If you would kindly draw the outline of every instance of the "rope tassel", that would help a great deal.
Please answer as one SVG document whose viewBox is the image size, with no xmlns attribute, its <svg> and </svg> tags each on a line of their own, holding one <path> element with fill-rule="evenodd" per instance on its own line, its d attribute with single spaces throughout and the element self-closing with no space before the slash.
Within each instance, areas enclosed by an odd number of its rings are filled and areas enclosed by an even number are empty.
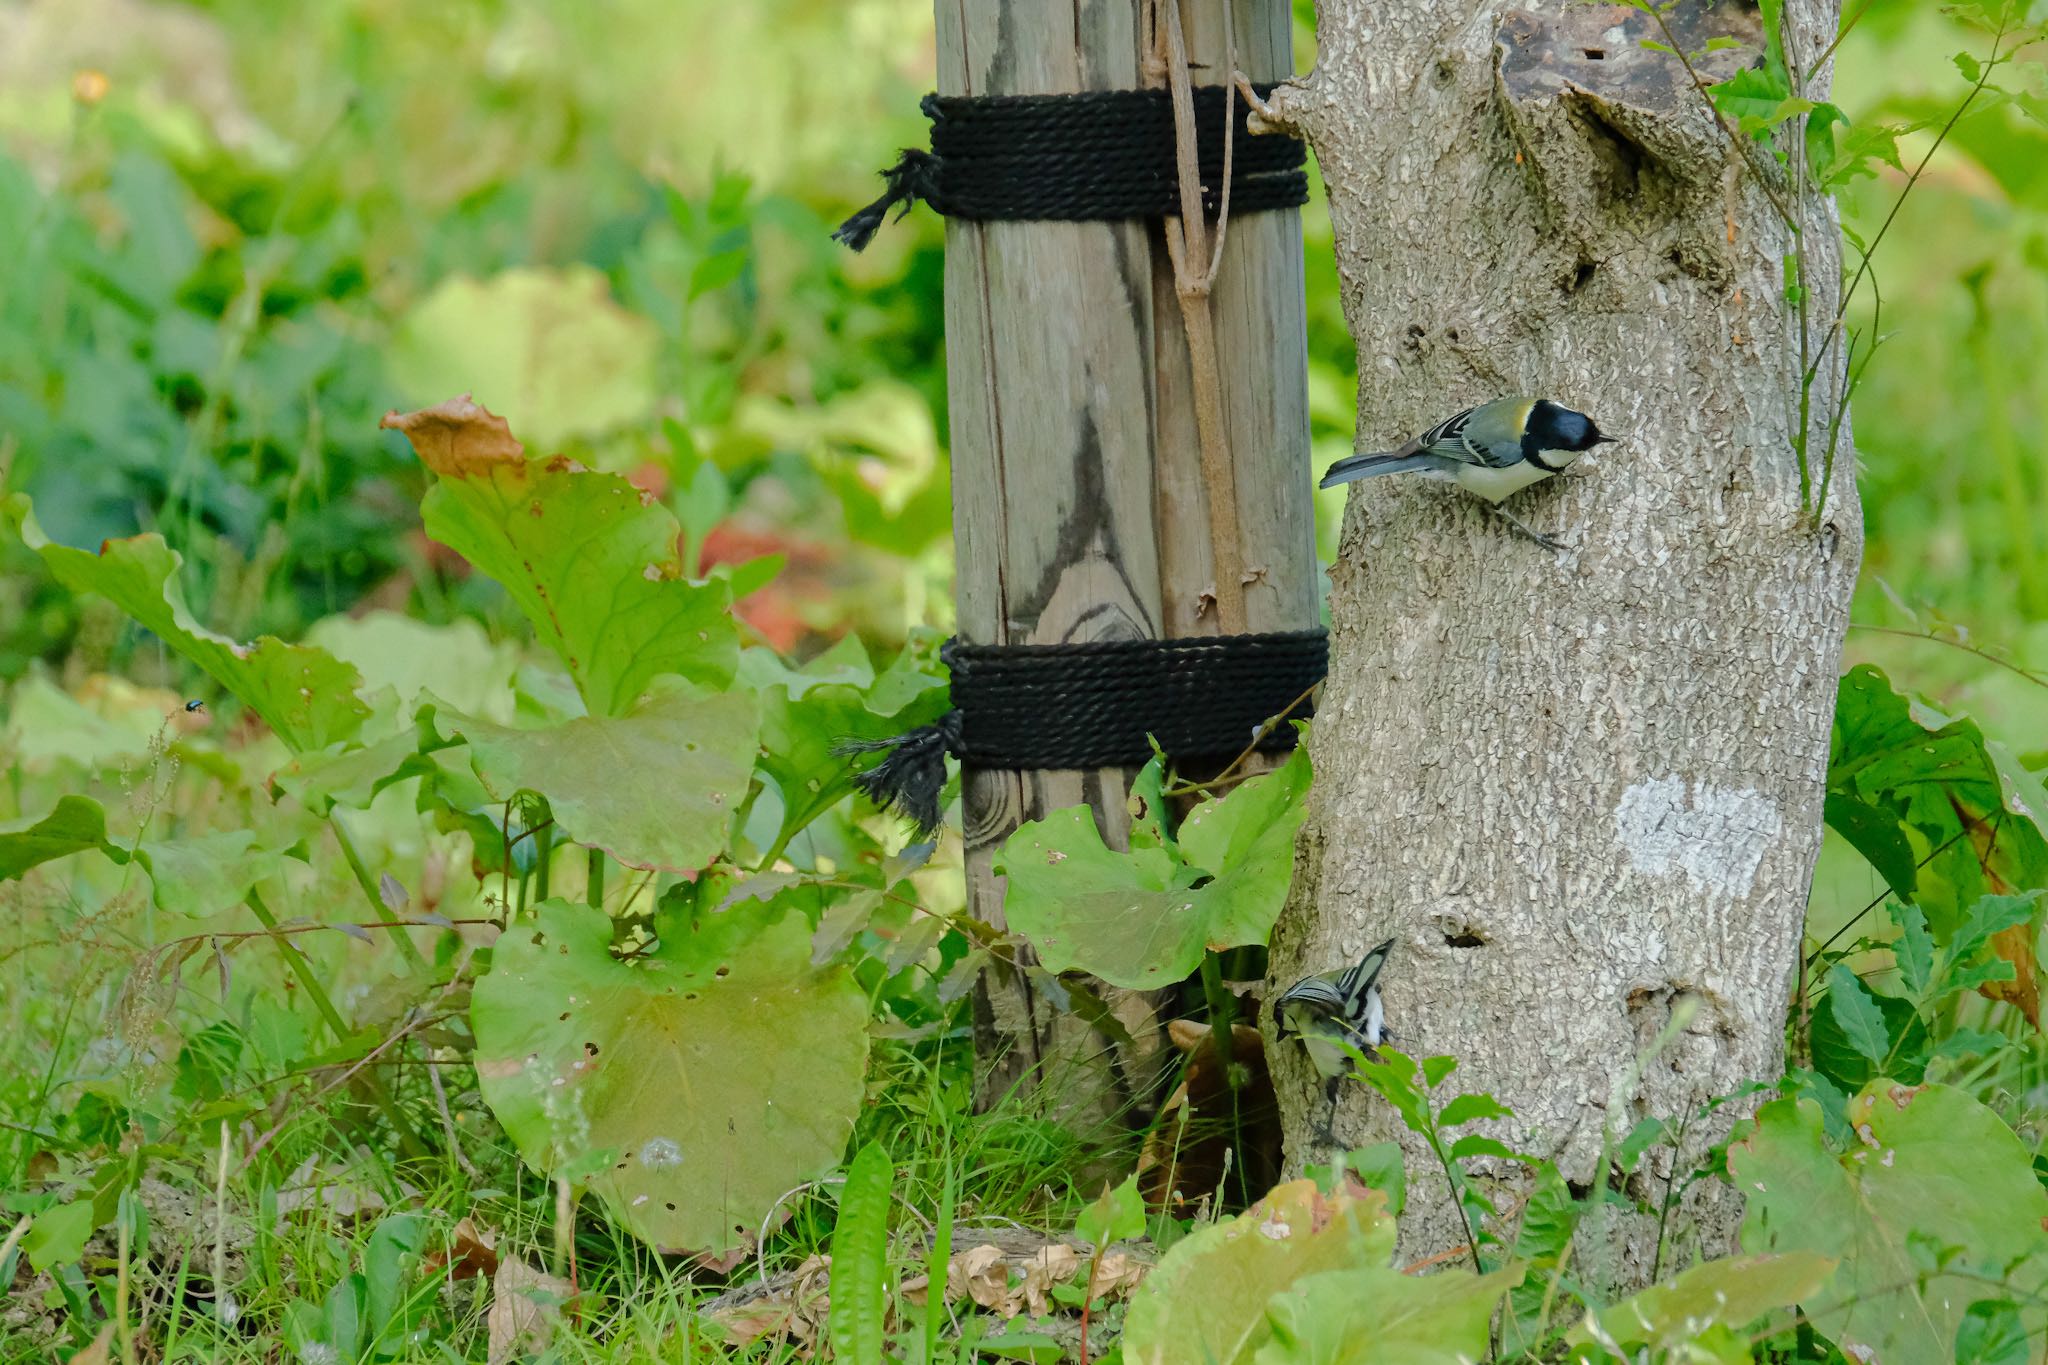
<svg viewBox="0 0 2048 1365">
<path fill-rule="evenodd" d="M 961 712 L 956 709 L 943 714 L 936 722 L 881 740 L 844 739 L 831 752 L 840 757 L 866 752 L 886 752 L 875 766 L 852 774 L 852 782 L 874 805 L 885 811 L 893 810 L 914 823 L 913 841 L 928 839 L 942 823 L 940 800 L 946 781 L 946 757 L 962 746 Z"/>
<path fill-rule="evenodd" d="M 929 199 L 934 191 L 938 162 L 932 154 L 918 149 L 905 148 L 895 165 L 881 172 L 887 187 L 883 195 L 845 220 L 831 237 L 858 252 L 865 248 L 885 221 L 890 209 L 900 204 L 899 222 L 919 200 Z"/>
</svg>

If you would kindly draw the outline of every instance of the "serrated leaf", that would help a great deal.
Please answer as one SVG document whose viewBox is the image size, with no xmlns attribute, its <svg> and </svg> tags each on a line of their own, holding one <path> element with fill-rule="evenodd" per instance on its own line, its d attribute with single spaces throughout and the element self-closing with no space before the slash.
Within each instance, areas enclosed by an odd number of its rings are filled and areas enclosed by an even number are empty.
<svg viewBox="0 0 2048 1365">
<path fill-rule="evenodd" d="M 421 503 L 426 532 L 502 584 L 543 643 L 558 654 L 591 715 L 619 716 L 631 708 L 657 677 L 673 675 L 717 689 L 733 681 L 739 646 L 725 582 L 688 582 L 678 554 L 681 526 L 667 509 L 619 476 L 588 471 L 565 459 L 527 460 L 501 420 L 465 399 L 416 413 L 387 415 L 383 424 L 403 431 L 437 479 Z"/>
<path fill-rule="evenodd" d="M 612 921 L 600 910 L 551 899 L 531 919 L 514 922 L 498 940 L 491 969 L 475 985 L 472 1012 L 483 1095 L 529 1165 L 549 1174 L 606 1147 L 621 1154 L 612 1167 L 589 1182 L 620 1224 L 653 1246 L 725 1258 L 748 1248 L 779 1195 L 835 1166 L 862 1103 L 867 1043 L 865 994 L 843 969 L 812 969 L 808 926 L 800 915 L 767 919 L 752 906 L 699 916 L 692 927 L 666 909 L 656 916 L 657 947 L 628 963 L 611 955 Z"/>
<path fill-rule="evenodd" d="M 39 864 L 90 849 L 106 847 L 105 809 L 97 802 L 78 795 L 62 795 L 47 815 L 0 823 L 0 881 L 17 878 Z"/>
<path fill-rule="evenodd" d="M 631 713 L 615 717 L 586 717 L 537 731 L 506 728 L 423 703 L 419 714 L 424 728 L 466 741 L 473 769 L 494 803 L 508 800 L 522 790 L 544 794 L 562 833 L 573 841 L 602 848 L 627 867 L 695 874 L 725 850 L 732 819 L 751 782 L 757 726 L 753 697 L 743 692 L 706 692 L 671 682 Z"/>
<path fill-rule="evenodd" d="M 13 494 L 0 503 L 0 515 L 67 589 L 104 596 L 255 711 L 290 749 L 301 753 L 353 737 L 371 713 L 355 692 L 360 679 L 355 669 L 315 647 L 289 644 L 268 635 L 246 646 L 202 627 L 190 612 L 177 576 L 183 559 L 155 533 L 104 542 L 98 555 L 50 541 L 37 523 L 26 494 Z"/>
<path fill-rule="evenodd" d="M 1851 1045 L 1873 1064 L 1882 1065 L 1889 1050 L 1889 1041 L 1883 1017 L 1858 977 L 1844 965 L 1838 963 L 1829 971 L 1829 1007 Z"/>
<path fill-rule="evenodd" d="M 1783 77 L 1766 69 L 1750 68 L 1738 72 L 1730 78 L 1709 87 L 1709 93 L 1717 109 L 1724 115 L 1746 125 L 1748 120 L 1767 118 L 1791 97 L 1791 92 Z"/>
<path fill-rule="evenodd" d="M 1894 946 L 1894 955 L 1900 969 L 1902 980 L 1915 1001 L 1923 997 L 1932 979 L 1934 959 L 1934 945 L 1927 928 L 1924 914 L 1915 906 L 1891 900 L 1885 908 L 1900 932 Z"/>
<path fill-rule="evenodd" d="M 1848 1117 L 1855 1139 L 1839 1157 L 1823 1141 L 1819 1108 L 1809 1101 L 1777 1100 L 1763 1106 L 1752 1129 L 1727 1149 L 1731 1177 L 1747 1202 L 1741 1245 L 1750 1253 L 1806 1251 L 1841 1259 L 1828 1287 L 1800 1301 L 1803 1311 L 1848 1355 L 1873 1361 L 1947 1360 L 1965 1309 L 1985 1292 L 1973 1267 L 1992 1267 L 2018 1296 L 2036 1295 L 2048 1284 L 2047 1191 L 2035 1180 L 2027 1148 L 1999 1116 L 1963 1092 L 1942 1085 L 1909 1087 L 1878 1080 L 1851 1101 Z M 1948 1270 L 1923 1267 L 1914 1246 L 1962 1249 L 1964 1261 Z"/>
<path fill-rule="evenodd" d="M 1120 987 L 1147 988 L 1180 980 L 1196 969 L 1205 950 L 1264 943 L 1288 892 L 1294 838 L 1306 811 L 1301 799 L 1311 776 L 1305 748 L 1300 748 L 1280 767 L 1199 808 L 1184 823 L 1176 846 L 1144 846 L 1137 840 L 1128 854 L 1106 848 L 1086 807 L 1068 808 L 1024 825 L 1004 843 L 998 865 L 1008 880 L 1005 904 L 1009 927 L 1031 942 L 1048 971 L 1082 970 Z"/>
</svg>

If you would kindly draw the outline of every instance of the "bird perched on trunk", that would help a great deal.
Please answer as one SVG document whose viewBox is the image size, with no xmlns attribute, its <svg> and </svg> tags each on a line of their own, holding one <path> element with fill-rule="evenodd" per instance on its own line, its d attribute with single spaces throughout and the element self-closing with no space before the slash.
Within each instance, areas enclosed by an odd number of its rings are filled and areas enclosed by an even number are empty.
<svg viewBox="0 0 2048 1365">
<path fill-rule="evenodd" d="M 1590 417 L 1548 399 L 1509 396 L 1459 412 L 1393 451 L 1352 455 L 1333 464 L 1320 481 L 1323 488 L 1381 475 L 1422 470 L 1426 477 L 1453 482 L 1481 498 L 1515 530 L 1554 552 L 1562 547 L 1552 536 L 1535 531 L 1498 505 L 1511 494 L 1567 469 L 1586 449 L 1616 439 L 1602 434 Z"/>
<path fill-rule="evenodd" d="M 1330 1110 L 1324 1128 L 1325 1139 L 1335 1141 L 1333 1128 L 1338 1088 L 1354 1064 L 1343 1044 L 1367 1053 L 1392 1036 L 1385 1027 L 1383 1002 L 1376 982 L 1396 940 L 1390 939 L 1374 948 L 1356 964 L 1334 972 L 1301 978 L 1275 1000 L 1279 1037 L 1298 1036 L 1317 1071 L 1326 1078 L 1325 1096 Z"/>
</svg>

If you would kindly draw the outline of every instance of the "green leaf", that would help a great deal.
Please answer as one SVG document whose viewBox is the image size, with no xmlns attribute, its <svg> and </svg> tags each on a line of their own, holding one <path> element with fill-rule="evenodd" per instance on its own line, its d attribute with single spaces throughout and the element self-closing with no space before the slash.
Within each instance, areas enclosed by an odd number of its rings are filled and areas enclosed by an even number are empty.
<svg viewBox="0 0 2048 1365">
<path fill-rule="evenodd" d="M 1076 1223 L 1076 1233 L 1097 1252 L 1113 1243 L 1142 1235 L 1146 1225 L 1145 1207 L 1134 1174 L 1113 1188 L 1106 1185 L 1102 1194 L 1083 1210 Z"/>
<path fill-rule="evenodd" d="M 1900 171 L 1904 170 L 1897 139 L 1923 125 L 1872 124 L 1852 126 L 1818 176 L 1819 185 L 1824 189 L 1836 188 L 1856 178 L 1874 176 L 1878 164 L 1888 165 Z"/>
<path fill-rule="evenodd" d="M 889 1215 L 894 1172 L 889 1153 L 878 1141 L 862 1146 L 849 1168 L 840 1196 L 838 1217 L 831 1240 L 828 1327 L 833 1359 L 853 1365 L 880 1365 L 886 1344 L 886 1313 L 889 1285 L 887 1261 Z"/>
<path fill-rule="evenodd" d="M 1508 1306 L 1503 1315 L 1503 1345 L 1511 1350 L 1531 1351 L 1548 1338 L 1556 1318 L 1570 1312 L 1570 1294 L 1561 1285 L 1555 1294 L 1551 1287 L 1586 1207 L 1571 1195 L 1569 1186 L 1555 1166 L 1547 1162 L 1538 1165 L 1533 1189 L 1519 1221 L 1512 1246 L 1512 1256 L 1540 1272 L 1526 1279 L 1510 1293 Z"/>
<path fill-rule="evenodd" d="M 1843 838 L 1879 873 L 1895 894 L 1910 899 L 1916 890 L 1917 876 L 1914 851 L 1896 814 L 1844 793 L 1830 792 L 1825 801 L 1825 823 Z"/>
<path fill-rule="evenodd" d="M 1980 1299 L 1967 1309 L 1957 1329 L 1954 1358 L 1957 1365 L 2030 1365 L 2033 1360 L 2030 1334 L 2016 1304 L 2006 1299 Z"/>
<path fill-rule="evenodd" d="M 1488 1357 L 1490 1320 L 1502 1297 L 1523 1280 L 1524 1270 L 1515 1265 L 1481 1277 L 1456 1269 L 1415 1277 L 1385 1266 L 1332 1271 L 1303 1279 L 1274 1296 L 1267 1310 L 1274 1337 L 1253 1356 L 1258 1365 L 1462 1365 Z"/>
<path fill-rule="evenodd" d="M 38 1272 L 45 1272 L 58 1265 L 74 1264 L 79 1260 L 96 1225 L 92 1199 L 82 1199 L 48 1208 L 36 1214 L 22 1245 L 32 1268 Z"/>
<path fill-rule="evenodd" d="M 422 704 L 422 724 L 467 741 L 476 774 L 493 800 L 502 802 L 524 789 L 545 794 L 562 834 L 577 842 L 602 848 L 627 867 L 694 874 L 725 850 L 732 818 L 751 781 L 757 727 L 754 698 L 745 692 L 708 693 L 670 682 L 636 711 L 617 717 L 587 717 L 542 730 L 514 730 Z"/>
<path fill-rule="evenodd" d="M 1827 788 L 1895 815 L 1921 863 L 1913 900 L 1925 912 L 1934 941 L 1946 943 L 1974 901 L 1995 889 L 1994 882 L 2023 887 L 2048 884 L 2048 844 L 2040 824 L 2045 805 L 1992 750 L 1976 725 L 1895 691 L 1883 673 L 1871 665 L 1857 665 L 1840 682 Z"/>
<path fill-rule="evenodd" d="M 423 1313 L 427 1306 L 406 1293 L 427 1246 L 431 1225 L 423 1215 L 404 1213 L 382 1217 L 371 1234 L 364 1255 L 365 1296 L 363 1316 L 369 1343 L 394 1353 L 402 1351 L 409 1320 Z"/>
<path fill-rule="evenodd" d="M 1503 1143 L 1494 1138 L 1479 1134 L 1469 1134 L 1460 1138 L 1450 1146 L 1449 1153 L 1454 1160 L 1464 1160 L 1481 1156 L 1493 1157 L 1511 1160 L 1517 1159 L 1517 1154 Z"/>
<path fill-rule="evenodd" d="M 1902 979 L 1913 999 L 1922 999 L 1933 977 L 1934 945 L 1927 929 L 1925 915 L 1915 906 L 1890 900 L 1886 906 L 1887 912 L 1899 930 L 1899 935 L 1893 946 Z"/>
<path fill-rule="evenodd" d="M 1850 1094 L 1880 1074 L 1880 1063 L 1870 1059 L 1859 1044 L 1852 1042 L 1833 1006 L 1814 1009 L 1811 1020 L 1811 1043 L 1815 1067 Z M 1894 996 L 1876 994 L 1867 998 L 1879 1013 L 1886 1031 L 1890 1078 L 1916 1083 L 1922 1078 L 1931 1038 L 1926 1024 L 1910 1002 Z"/>
<path fill-rule="evenodd" d="M 1806 1251 L 1716 1259 L 1696 1265 L 1668 1282 L 1660 1283 L 1592 1315 L 1566 1338 L 1569 1345 L 1580 1348 L 1569 1360 L 1595 1360 L 1585 1349 L 1595 1344 L 1632 1360 L 1646 1347 L 1653 1356 L 1682 1346 L 1712 1324 L 1739 1330 L 1766 1313 L 1810 1300 L 1822 1291 L 1836 1267 L 1836 1259 Z"/>
<path fill-rule="evenodd" d="M 1455 1072 L 1458 1066 L 1458 1060 L 1452 1055 L 1438 1055 L 1421 1059 L 1421 1068 L 1426 1088 L 1434 1089 Z"/>
<path fill-rule="evenodd" d="M 868 1039 L 866 995 L 844 970 L 811 968 L 809 925 L 797 914 L 766 921 L 754 906 L 704 915 L 690 928 L 671 910 L 656 915 L 657 947 L 626 963 L 611 955 L 612 920 L 589 907 L 552 899 L 498 938 L 490 971 L 475 986 L 472 1013 L 483 1096 L 528 1163 L 547 1174 L 605 1148 L 620 1154 L 612 1168 L 589 1182 L 622 1226 L 656 1247 L 728 1257 L 747 1249 L 780 1194 L 833 1168 L 861 1108 Z"/>
<path fill-rule="evenodd" d="M 1405 1204 L 1405 1163 L 1399 1143 L 1384 1141 L 1352 1151 L 1345 1157 L 1344 1166 L 1368 1188 L 1379 1191 L 1386 1197 L 1389 1216 L 1399 1216 Z"/>
<path fill-rule="evenodd" d="M 620 477 L 584 470 L 565 460 L 527 461 L 498 423 L 503 440 L 483 455 L 451 454 L 437 448 L 435 420 L 483 425 L 488 415 L 445 404 L 445 408 L 386 421 L 403 427 L 438 479 L 421 504 L 426 532 L 502 584 L 543 643 L 559 655 L 591 715 L 617 716 L 629 711 L 656 678 L 673 674 L 716 689 L 730 684 L 737 664 L 738 641 L 725 582 L 687 582 L 678 554 L 679 526 L 673 514 Z"/>
<path fill-rule="evenodd" d="M 98 802 L 78 795 L 64 795 L 45 816 L 0 823 L 0 881 L 17 878 L 39 864 L 86 850 L 106 847 L 105 811 Z"/>
<path fill-rule="evenodd" d="M 1840 1157 L 1824 1146 L 1819 1108 L 1808 1101 L 1779 1100 L 1764 1105 L 1749 1135 L 1729 1145 L 1727 1158 L 1733 1182 L 1748 1200 L 1741 1245 L 1751 1253 L 1808 1251 L 1841 1259 L 1828 1288 L 1800 1301 L 1804 1311 L 1846 1354 L 1881 1361 L 1946 1360 L 1966 1307 L 1984 1294 L 1983 1284 L 1968 1267 L 1986 1267 L 2024 1297 L 2048 1287 L 2047 1191 L 2035 1180 L 2027 1148 L 1999 1116 L 1962 1091 L 1939 1085 L 1908 1087 L 1877 1080 L 1851 1102 L 1848 1116 L 1855 1139 Z M 1965 1263 L 1954 1272 L 1925 1267 L 1914 1250 L 1923 1246 L 1963 1249 Z"/>
<path fill-rule="evenodd" d="M 1983 70 L 1982 63 L 1972 55 L 1966 52 L 1959 52 L 1952 55 L 1952 61 L 1965 80 L 1973 84 L 1979 80 Z"/>
<path fill-rule="evenodd" d="M 152 878 L 154 904 L 168 913 L 194 918 L 207 918 L 241 905 L 251 887 L 278 870 L 279 851 L 258 846 L 254 831 L 234 830 L 175 840 L 144 841 L 137 848 L 137 857 Z"/>
<path fill-rule="evenodd" d="M 1104 846 L 1087 807 L 1067 808 L 1022 826 L 1003 844 L 998 868 L 1008 879 L 1005 906 L 1009 927 L 1031 941 L 1048 971 L 1083 970 L 1115 985 L 1143 989 L 1179 980 L 1196 970 L 1205 950 L 1265 943 L 1288 891 L 1294 837 L 1306 813 L 1301 798 L 1311 780 L 1306 748 L 1298 748 L 1282 767 L 1198 808 L 1183 825 L 1177 847 L 1145 846 L 1135 838 L 1130 853 L 1116 853 Z"/>
<path fill-rule="evenodd" d="M 104 596 L 255 711 L 293 752 L 317 749 L 355 735 L 371 712 L 355 691 L 360 680 L 355 670 L 319 649 L 264 637 L 247 646 L 205 629 L 191 615 L 177 577 L 182 558 L 155 533 L 104 542 L 98 555 L 49 541 L 36 522 L 28 496 L 15 493 L 0 503 L 0 519 L 10 523 L 25 545 L 37 552 L 59 582 L 73 591 Z"/>
<path fill-rule="evenodd" d="M 1966 1027 L 1958 1027 L 1934 1045 L 1931 1056 L 1960 1058 L 1994 1053 L 2008 1046 L 2010 1041 L 2005 1035 Z"/>
<path fill-rule="evenodd" d="M 1384 1266 L 1393 1254 L 1394 1228 L 1377 1193 L 1359 1200 L 1342 1193 L 1323 1199 L 1308 1180 L 1281 1185 L 1240 1216 L 1204 1227 L 1176 1243 L 1132 1295 L 1122 1346 L 1126 1365 L 1243 1365 L 1268 1341 L 1274 1328 L 1266 1309 L 1274 1295 L 1305 1277 L 1327 1271 Z"/>
<path fill-rule="evenodd" d="M 1828 974 L 1830 1009 L 1851 1045 L 1874 1064 L 1882 1064 L 1889 1050 L 1889 1041 L 1883 1017 L 1858 977 L 1844 965 L 1836 963 Z"/>
<path fill-rule="evenodd" d="M 504 271 L 483 282 L 455 274 L 415 304 L 396 330 L 387 352 L 388 370 L 399 388 L 421 405 L 455 393 L 472 393 L 479 403 L 506 414 L 527 437 L 548 451 L 574 436 L 600 434 L 644 419 L 656 401 L 655 362 L 660 338 L 656 325 L 616 305 L 601 272 L 581 263 L 561 269 L 523 268 Z"/>
<path fill-rule="evenodd" d="M 1790 98 L 1791 92 L 1782 76 L 1764 69 L 1750 68 L 1738 72 L 1729 79 L 1711 86 L 1708 92 L 1717 108 L 1725 116 L 1735 120 L 1751 132 L 1748 121 L 1766 119 Z"/>
<path fill-rule="evenodd" d="M 1984 895 L 1972 904 L 1942 955 L 1942 964 L 1937 980 L 1937 992 L 1946 994 L 1960 988 L 1952 984 L 1953 976 L 1989 944 L 1992 937 L 2003 930 L 2030 922 L 2041 892 L 2034 891 L 2019 895 Z"/>
<path fill-rule="evenodd" d="M 1444 1106 L 1438 1117 L 1438 1123 L 1441 1128 L 1450 1128 L 1481 1119 L 1501 1119 L 1513 1117 L 1513 1111 L 1488 1093 L 1469 1093 L 1457 1096 Z M 1427 1071 L 1429 1062 L 1437 1059 L 1425 1059 L 1424 1066 Z"/>
</svg>

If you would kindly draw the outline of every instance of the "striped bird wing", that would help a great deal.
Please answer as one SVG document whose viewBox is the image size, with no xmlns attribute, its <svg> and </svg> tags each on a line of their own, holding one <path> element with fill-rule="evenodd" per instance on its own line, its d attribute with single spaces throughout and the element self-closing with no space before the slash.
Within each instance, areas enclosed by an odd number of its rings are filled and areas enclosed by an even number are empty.
<svg viewBox="0 0 2048 1365">
<path fill-rule="evenodd" d="M 1463 443 L 1462 436 L 1465 425 L 1476 411 L 1475 407 L 1463 410 L 1445 419 L 1390 454 L 1390 458 L 1401 458 L 1425 453 L 1439 455 L 1469 463 L 1473 460 Z"/>
<path fill-rule="evenodd" d="M 1524 459 L 1519 440 L 1496 446 L 1489 446 L 1479 433 L 1472 430 L 1472 418 L 1484 409 L 1489 419 L 1480 425 L 1486 430 L 1520 432 L 1525 428 L 1534 399 L 1502 399 L 1458 414 L 1417 439 L 1421 450 L 1467 464 L 1489 468 L 1505 468 L 1519 463 Z"/>
</svg>

